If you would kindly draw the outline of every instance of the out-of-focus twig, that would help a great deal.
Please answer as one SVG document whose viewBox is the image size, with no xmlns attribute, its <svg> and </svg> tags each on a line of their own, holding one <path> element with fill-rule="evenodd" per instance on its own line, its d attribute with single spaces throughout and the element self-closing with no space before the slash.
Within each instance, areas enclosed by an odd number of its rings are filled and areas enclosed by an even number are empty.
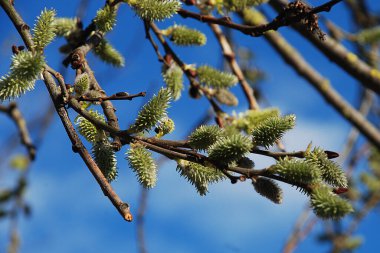
<svg viewBox="0 0 380 253">
<path fill-rule="evenodd" d="M 27 150 L 29 157 L 29 158 L 32 162 L 35 158 L 36 154 L 36 150 L 29 133 L 26 122 L 16 103 L 15 102 L 11 102 L 8 106 L 0 105 L 0 111 L 5 113 L 13 120 L 17 127 L 21 141 L 21 142 L 25 147 Z"/>
</svg>

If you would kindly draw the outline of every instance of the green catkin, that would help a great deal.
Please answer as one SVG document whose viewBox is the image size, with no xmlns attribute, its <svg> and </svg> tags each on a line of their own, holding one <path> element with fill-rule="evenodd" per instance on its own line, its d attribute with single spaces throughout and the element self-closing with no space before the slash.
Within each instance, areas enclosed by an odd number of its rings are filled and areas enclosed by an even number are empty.
<svg viewBox="0 0 380 253">
<path fill-rule="evenodd" d="M 35 53 L 28 51 L 20 51 L 19 53 L 12 56 L 12 61 L 9 74 L 7 74 L 0 79 L 0 101 L 4 101 L 4 100 L 18 97 L 23 94 L 27 91 L 34 89 L 34 85 L 40 74 L 41 73 L 45 63 L 45 58 L 41 54 Z"/>
<path fill-rule="evenodd" d="M 268 148 L 274 144 L 277 140 L 281 139 L 284 133 L 289 130 L 293 128 L 295 124 L 295 115 L 288 115 L 283 117 L 271 117 L 261 122 L 258 126 L 254 128 L 252 132 L 253 140 L 254 145 L 258 146 L 262 146 Z"/>
<path fill-rule="evenodd" d="M 92 155 L 96 163 L 102 172 L 103 174 L 109 182 L 114 181 L 117 177 L 118 174 L 117 169 L 117 162 L 115 153 L 111 144 L 108 140 L 104 138 L 95 142 L 92 148 Z"/>
<path fill-rule="evenodd" d="M 182 69 L 175 64 L 172 64 L 169 68 L 164 71 L 163 76 L 164 82 L 165 82 L 168 89 L 172 95 L 173 99 L 174 100 L 178 100 L 181 96 L 182 90 L 184 89 L 183 80 L 183 73 Z"/>
<path fill-rule="evenodd" d="M 295 159 L 291 159 L 286 157 L 283 159 L 278 160 L 276 164 L 272 166 L 270 170 L 279 175 L 295 183 L 310 184 L 316 183 L 320 181 L 321 177 L 321 173 L 319 169 L 314 165 L 307 162 L 303 160 Z"/>
<path fill-rule="evenodd" d="M 189 136 L 189 144 L 192 148 L 200 150 L 205 150 L 211 146 L 213 144 L 220 138 L 224 135 L 223 134 L 222 130 L 216 125 L 208 126 L 203 125 L 199 127 Z"/>
<path fill-rule="evenodd" d="M 80 115 L 79 115 L 75 118 L 74 122 L 77 126 L 77 129 L 80 134 L 81 135 L 88 141 L 92 143 L 95 143 L 99 134 L 100 134 L 104 131 L 98 129 L 89 121 Z M 103 115 L 98 112 L 94 110 L 89 110 L 88 112 L 90 113 L 92 117 L 102 121 L 105 122 L 105 120 L 104 115 Z"/>
<path fill-rule="evenodd" d="M 153 97 L 148 103 L 147 102 L 139 112 L 137 118 L 135 122 L 128 130 L 135 133 L 139 132 L 148 131 L 154 127 L 160 119 L 166 116 L 166 111 L 169 106 L 169 103 L 171 99 L 171 95 L 167 88 L 161 88 L 157 95 L 153 96 Z"/>
<path fill-rule="evenodd" d="M 322 179 L 327 183 L 334 187 L 338 187 L 347 188 L 348 184 L 345 174 L 338 164 L 328 159 L 327 154 L 322 149 L 318 147 L 311 151 L 305 153 L 305 157 L 306 161 L 318 167 L 321 172 Z"/>
<path fill-rule="evenodd" d="M 278 109 L 276 108 L 267 108 L 259 111 L 257 110 L 248 110 L 245 112 L 238 115 L 237 119 L 235 119 L 232 123 L 232 125 L 236 127 L 238 129 L 247 133 L 247 134 L 251 134 L 254 128 L 264 121 L 265 120 L 272 117 L 280 117 L 280 113 Z"/>
<path fill-rule="evenodd" d="M 236 161 L 243 157 L 248 153 L 249 153 L 253 146 L 251 139 L 247 137 L 240 134 L 233 135 L 220 138 L 212 145 L 208 148 L 209 158 L 214 161 L 219 163 L 228 164 L 232 162 Z"/>
<path fill-rule="evenodd" d="M 197 68 L 197 75 L 199 80 L 202 85 L 208 86 L 214 88 L 228 88 L 234 86 L 238 81 L 237 77 L 235 75 L 225 72 L 223 72 L 206 65 Z"/>
<path fill-rule="evenodd" d="M 115 67 L 122 67 L 125 65 L 125 61 L 124 57 L 120 54 L 120 52 L 115 49 L 107 40 L 103 39 L 99 44 L 93 51 L 95 55 L 105 62 Z"/>
<path fill-rule="evenodd" d="M 34 48 L 37 52 L 41 52 L 55 37 L 55 28 L 54 21 L 56 13 L 55 10 L 50 10 L 44 9 L 39 16 L 33 29 L 33 38 Z"/>
<path fill-rule="evenodd" d="M 178 163 L 177 170 L 181 176 L 187 179 L 191 184 L 195 186 L 198 193 L 202 196 L 206 195 L 208 191 L 208 185 L 211 183 L 215 183 L 225 179 L 224 175 L 221 171 L 214 168 L 206 167 L 199 164 L 183 160 L 180 160 L 176 162 Z"/>
<path fill-rule="evenodd" d="M 86 93 L 88 92 L 90 84 L 90 79 L 87 73 L 83 73 L 76 76 L 74 86 L 74 90 L 76 94 L 78 97 L 82 96 Z"/>
<path fill-rule="evenodd" d="M 280 187 L 279 187 L 277 183 L 270 179 L 259 177 L 259 178 L 252 180 L 252 183 L 256 192 L 260 194 L 262 196 L 268 199 L 277 204 L 280 204 L 282 201 L 282 191 Z"/>
<path fill-rule="evenodd" d="M 237 106 L 238 104 L 238 100 L 236 96 L 230 91 L 226 89 L 217 89 L 216 94 L 215 92 L 214 96 L 219 103 L 224 104 L 228 106 Z"/>
<path fill-rule="evenodd" d="M 105 7 L 97 11 L 96 17 L 94 19 L 95 24 L 98 30 L 102 31 L 102 32 L 106 33 L 112 30 L 116 23 L 116 11 L 115 7 L 112 7 L 108 5 L 105 6 Z"/>
<path fill-rule="evenodd" d="M 195 29 L 191 29 L 185 26 L 181 25 L 175 25 L 163 31 L 163 34 L 167 34 L 170 38 L 176 45 L 183 46 L 202 46 L 206 44 L 207 39 L 205 35 L 201 32 Z"/>
<path fill-rule="evenodd" d="M 126 158 L 128 161 L 130 167 L 136 174 L 138 180 L 143 187 L 148 188 L 152 188 L 156 185 L 157 177 L 157 168 L 153 158 L 150 152 L 143 146 L 139 144 L 131 144 L 130 148 L 126 154 Z"/>
<path fill-rule="evenodd" d="M 149 21 L 160 21 L 172 17 L 179 10 L 181 6 L 181 2 L 177 0 L 131 0 L 130 3 L 136 13 L 141 19 Z"/>
<path fill-rule="evenodd" d="M 337 219 L 341 218 L 347 214 L 354 211 L 350 203 L 340 197 L 332 192 L 330 188 L 323 186 L 313 189 L 310 200 L 311 206 L 315 214 L 319 217 L 325 219 Z"/>
<path fill-rule="evenodd" d="M 78 27 L 77 26 L 78 20 L 75 18 L 55 18 L 53 24 L 55 28 L 55 32 L 56 36 L 63 37 L 68 37 L 72 32 L 76 31 Z"/>
</svg>

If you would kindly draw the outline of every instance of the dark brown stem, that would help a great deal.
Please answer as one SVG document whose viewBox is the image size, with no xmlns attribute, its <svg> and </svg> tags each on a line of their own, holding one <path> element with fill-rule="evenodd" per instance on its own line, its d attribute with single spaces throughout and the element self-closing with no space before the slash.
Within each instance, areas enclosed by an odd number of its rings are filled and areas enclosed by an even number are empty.
<svg viewBox="0 0 380 253">
<path fill-rule="evenodd" d="M 283 26 L 287 26 L 291 24 L 296 23 L 314 14 L 325 11 L 329 11 L 335 5 L 343 0 L 332 0 L 320 6 L 311 9 L 307 12 L 300 12 L 295 15 L 288 15 L 287 10 L 282 11 L 274 20 L 269 23 L 252 26 L 250 25 L 243 25 L 232 22 L 230 18 L 228 17 L 217 18 L 213 16 L 209 15 L 204 15 L 182 9 L 178 10 L 178 14 L 185 18 L 190 18 L 195 19 L 199 21 L 211 24 L 216 24 L 231 28 L 239 31 L 245 34 L 255 37 L 264 35 L 267 31 L 276 30 Z"/>
<path fill-rule="evenodd" d="M 45 84 L 55 105 L 56 110 L 65 128 L 66 132 L 70 139 L 72 143 L 74 152 L 80 153 L 79 154 L 94 177 L 105 194 L 110 200 L 115 207 L 126 221 L 132 221 L 132 214 L 131 216 L 129 205 L 121 200 L 117 194 L 116 194 L 107 180 L 81 141 L 75 130 L 75 129 L 70 120 L 67 112 L 63 104 L 59 102 L 60 92 L 57 90 L 55 82 L 47 71 L 43 71 L 44 80 Z"/>
</svg>

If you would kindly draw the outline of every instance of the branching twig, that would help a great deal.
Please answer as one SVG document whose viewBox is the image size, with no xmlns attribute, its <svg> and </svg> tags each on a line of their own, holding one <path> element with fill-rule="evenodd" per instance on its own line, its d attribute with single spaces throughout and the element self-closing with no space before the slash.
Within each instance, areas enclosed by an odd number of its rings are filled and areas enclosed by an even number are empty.
<svg viewBox="0 0 380 253">
<path fill-rule="evenodd" d="M 291 24 L 299 22 L 304 19 L 312 15 L 320 12 L 329 11 L 336 4 L 343 0 L 332 0 L 320 6 L 311 9 L 307 12 L 299 12 L 296 14 L 292 13 L 288 15 L 287 11 L 285 10 L 278 15 L 272 22 L 265 24 L 256 25 L 252 26 L 250 25 L 243 25 L 232 22 L 230 18 L 228 17 L 217 18 L 213 16 L 209 15 L 204 15 L 181 9 L 178 12 L 178 14 L 185 18 L 190 18 L 195 19 L 199 21 L 211 24 L 216 24 L 231 28 L 239 31 L 245 34 L 256 37 L 264 35 L 267 31 L 276 30 L 283 26 L 287 26 Z"/>
<path fill-rule="evenodd" d="M 360 113 L 354 108 L 342 97 L 336 92 L 330 84 L 328 79 L 325 78 L 307 62 L 297 50 L 293 47 L 277 32 L 271 32 L 264 35 L 265 38 L 270 44 L 291 67 L 293 67 L 296 72 L 305 79 L 324 97 L 326 101 L 334 107 L 338 113 L 351 123 L 372 143 L 377 147 L 380 148 L 380 131 Z"/>
<path fill-rule="evenodd" d="M 334 62 L 349 74 L 358 80 L 359 80 L 362 85 L 372 90 L 378 94 L 380 94 L 380 71 L 375 68 L 371 67 L 363 61 L 359 59 L 356 55 L 346 49 L 343 45 L 338 43 L 333 39 L 326 35 L 323 41 L 320 40 L 319 37 L 311 33 L 302 25 L 294 24 L 293 27 L 304 37 L 308 40 L 315 46 L 327 57 Z M 278 0 L 269 2 L 274 7 L 280 12 L 287 6 L 288 2 L 287 0 Z"/>
</svg>

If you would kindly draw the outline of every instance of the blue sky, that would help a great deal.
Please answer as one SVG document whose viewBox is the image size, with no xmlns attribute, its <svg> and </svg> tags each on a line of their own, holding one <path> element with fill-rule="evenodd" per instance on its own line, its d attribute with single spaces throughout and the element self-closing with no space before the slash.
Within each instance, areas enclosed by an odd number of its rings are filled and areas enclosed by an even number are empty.
<svg viewBox="0 0 380 253">
<path fill-rule="evenodd" d="M 294 188 L 284 185 L 284 200 L 282 205 L 275 205 L 257 195 L 248 182 L 232 185 L 226 182 L 211 186 L 207 197 L 199 197 L 194 188 L 176 173 L 174 162 L 167 162 L 160 168 L 158 186 L 149 192 L 148 207 L 145 223 L 147 247 L 150 252 L 279 252 L 297 217 L 307 203 L 307 199 Z M 57 116 L 38 149 L 38 156 L 30 171 L 30 184 L 26 198 L 32 207 L 32 217 L 21 220 L 22 252 L 137 252 L 136 237 L 136 224 L 124 222 L 100 189 L 79 157 L 72 152 L 70 143 Z M 329 107 L 313 88 L 302 79 L 277 56 L 263 38 L 248 38 L 236 33 L 235 40 L 254 51 L 256 66 L 267 72 L 268 77 L 261 85 L 265 96 L 273 106 L 279 107 L 283 113 L 296 113 L 298 125 L 283 139 L 289 150 L 304 149 L 310 141 L 327 149 L 340 151 L 350 127 L 333 109 Z M 99 81 L 108 94 L 123 91 L 131 93 L 147 91 L 147 100 L 163 85 L 160 75 L 161 67 L 149 43 L 145 40 L 141 21 L 124 5 L 118 14 L 118 25 L 107 37 L 126 58 L 126 68 L 115 69 L 104 64 L 92 56 L 88 58 Z M 355 101 L 358 90 L 356 82 L 327 59 L 289 28 L 281 28 L 281 32 L 318 70 L 329 78 L 333 86 L 351 101 Z M 158 24 L 161 29 L 174 23 L 194 26 L 206 33 L 208 40 L 206 47 L 194 48 L 175 48 L 185 62 L 220 66 L 219 46 L 207 26 L 177 17 Z M 202 117 L 208 107 L 206 99 L 191 100 L 184 91 L 182 100 L 172 103 L 169 113 L 176 123 L 176 130 L 167 138 L 182 139 L 194 122 Z M 114 186 L 120 197 L 130 203 L 133 214 L 137 213 L 140 188 L 124 159 L 125 147 L 118 154 L 119 177 Z M 56 8 L 58 16 L 73 16 L 79 1 L 18 1 L 15 5 L 28 24 L 32 24 L 44 6 Z M 38 82 L 35 90 L 17 100 L 27 119 L 43 113 L 49 102 L 43 83 Z M 3 12 L 0 12 L 0 22 L 2 26 L 0 55 L 3 59 L 0 68 L 0 74 L 6 73 L 10 62 L 10 45 L 22 43 Z M 364 221 L 359 232 L 366 235 L 366 243 L 358 252 L 369 252 L 380 245 L 374 235 L 373 224 L 379 224 L 379 216 L 373 215 Z M 122 127 L 126 128 L 136 115 L 142 99 L 130 101 L 115 102 Z M 48 63 L 55 69 L 60 69 L 59 63 L 62 57 L 56 53 L 63 40 L 56 40 L 46 51 Z M 344 27 L 350 24 L 349 19 L 341 5 L 325 15 Z M 320 252 L 327 248 L 316 244 L 314 235 L 300 245 L 299 252 Z M 84 20 L 86 26 L 104 1 L 90 1 Z M 4 141 L 7 131 L 14 125 L 4 116 L 0 114 L 0 142 Z M 4 251 L 8 230 L 8 223 L 0 222 L 0 252 Z M 254 157 L 257 167 L 267 166 L 272 160 Z M 72 83 L 75 73 L 69 68 L 65 82 Z M 12 181 L 0 177 L 0 187 Z M 234 87 L 240 99 L 244 101 L 239 87 Z M 246 104 L 242 103 L 236 110 L 244 110 Z M 315 6 L 321 1 L 311 1 Z"/>
</svg>

